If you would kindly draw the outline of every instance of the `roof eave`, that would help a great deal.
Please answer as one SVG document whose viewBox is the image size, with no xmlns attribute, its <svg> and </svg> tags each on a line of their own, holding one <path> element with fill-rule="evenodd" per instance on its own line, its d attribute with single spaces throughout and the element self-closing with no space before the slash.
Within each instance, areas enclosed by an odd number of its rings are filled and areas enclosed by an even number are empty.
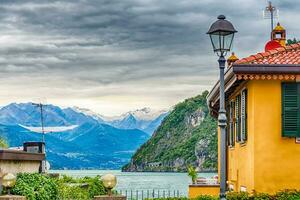
<svg viewBox="0 0 300 200">
<path fill-rule="evenodd" d="M 211 103 L 214 102 L 218 101 L 219 97 L 219 92 L 220 84 L 219 80 L 218 80 L 212 89 L 209 93 L 207 97 L 207 103 L 210 110 L 212 109 Z M 226 72 L 224 77 L 225 85 L 225 92 L 228 89 L 228 83 L 232 83 L 232 80 L 234 83 L 235 78 L 232 67 L 230 67 Z"/>
<path fill-rule="evenodd" d="M 232 69 L 233 67 L 233 73 L 238 74 L 242 74 L 246 73 L 253 74 L 295 74 L 300 73 L 300 65 L 298 64 L 233 64 Z"/>
<path fill-rule="evenodd" d="M 300 66 L 299 64 L 295 65 L 291 64 L 234 64 L 226 71 L 225 76 L 225 93 L 237 80 L 237 79 L 235 75 L 242 74 L 299 74 L 300 76 Z M 207 102 L 210 112 L 217 113 L 218 111 L 214 109 L 214 104 L 219 101 L 219 92 L 220 84 L 218 80 L 217 82 L 209 93 L 207 97 Z"/>
</svg>

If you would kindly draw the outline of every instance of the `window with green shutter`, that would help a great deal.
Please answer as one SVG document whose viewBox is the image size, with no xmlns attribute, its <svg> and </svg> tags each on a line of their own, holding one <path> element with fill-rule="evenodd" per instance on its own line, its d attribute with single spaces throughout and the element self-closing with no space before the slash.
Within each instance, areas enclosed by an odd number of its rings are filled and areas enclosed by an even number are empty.
<svg viewBox="0 0 300 200">
<path fill-rule="evenodd" d="M 241 135 L 240 139 L 241 137 L 241 142 L 245 142 L 247 139 L 247 91 L 248 90 L 244 89 L 241 94 Z"/>
<path fill-rule="evenodd" d="M 235 129 L 236 141 L 239 142 L 241 141 L 241 95 L 237 95 L 239 96 L 236 96 L 235 105 Z"/>
<path fill-rule="evenodd" d="M 227 120 L 226 131 L 226 140 L 227 146 L 231 146 L 230 137 L 230 113 L 229 115 L 230 108 L 230 104 L 227 104 L 226 107 L 226 116 Z"/>
<path fill-rule="evenodd" d="M 282 136 L 285 137 L 300 137 L 300 109 L 299 111 L 300 105 L 300 83 L 283 83 L 282 86 Z"/>
<path fill-rule="evenodd" d="M 233 101 L 230 102 L 229 111 L 229 145 L 233 147 L 235 144 L 234 129 L 234 116 L 235 102 Z"/>
</svg>

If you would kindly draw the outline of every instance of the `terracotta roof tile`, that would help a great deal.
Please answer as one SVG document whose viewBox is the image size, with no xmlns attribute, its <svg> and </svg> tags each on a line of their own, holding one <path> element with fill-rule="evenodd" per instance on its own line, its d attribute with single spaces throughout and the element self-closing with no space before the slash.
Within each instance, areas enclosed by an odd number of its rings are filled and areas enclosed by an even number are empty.
<svg viewBox="0 0 300 200">
<path fill-rule="evenodd" d="M 299 43 L 295 43 L 297 44 L 293 44 L 289 45 L 293 48 L 295 48 L 299 47 Z"/>
<path fill-rule="evenodd" d="M 300 43 L 296 43 L 296 44 L 289 45 L 285 47 L 281 47 L 271 50 L 264 52 L 258 53 L 245 58 L 241 59 L 236 62 L 236 64 L 300 64 Z"/>
<path fill-rule="evenodd" d="M 259 59 L 264 57 L 260 54 L 255 54 L 257 55 L 252 55 L 255 59 Z"/>
<path fill-rule="evenodd" d="M 269 56 L 270 54 L 270 52 L 262 52 L 263 57 Z"/>
<path fill-rule="evenodd" d="M 288 45 L 287 47 L 286 45 L 286 50 L 289 50 L 294 48 L 290 45 Z"/>
<path fill-rule="evenodd" d="M 280 47 L 276 49 L 278 50 L 276 51 L 281 52 L 286 51 L 286 48 L 284 47 Z"/>
<path fill-rule="evenodd" d="M 271 50 L 269 50 L 270 54 L 273 55 L 271 54 L 276 54 L 278 51 L 275 49 Z"/>
</svg>

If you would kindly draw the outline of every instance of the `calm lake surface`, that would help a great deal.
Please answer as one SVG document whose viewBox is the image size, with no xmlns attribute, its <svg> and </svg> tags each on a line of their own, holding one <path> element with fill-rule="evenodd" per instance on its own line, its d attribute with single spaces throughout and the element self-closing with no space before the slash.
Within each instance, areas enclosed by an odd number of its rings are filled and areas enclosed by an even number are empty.
<svg viewBox="0 0 300 200">
<path fill-rule="evenodd" d="M 63 174 L 74 177 L 82 177 L 86 176 L 93 177 L 99 175 L 103 175 L 109 173 L 111 173 L 117 176 L 117 180 L 118 182 L 116 188 L 118 191 L 122 190 L 122 192 L 134 190 L 133 191 L 139 190 L 137 191 L 157 190 L 164 191 L 173 193 L 174 191 L 178 191 L 180 196 L 187 196 L 188 190 L 188 186 L 191 182 L 191 179 L 187 175 L 187 173 L 157 173 L 141 172 L 137 173 L 131 172 L 122 172 L 118 170 L 51 170 L 50 173 L 58 173 Z M 209 178 L 217 174 L 214 173 L 202 173 L 197 176 L 205 177 Z"/>
</svg>

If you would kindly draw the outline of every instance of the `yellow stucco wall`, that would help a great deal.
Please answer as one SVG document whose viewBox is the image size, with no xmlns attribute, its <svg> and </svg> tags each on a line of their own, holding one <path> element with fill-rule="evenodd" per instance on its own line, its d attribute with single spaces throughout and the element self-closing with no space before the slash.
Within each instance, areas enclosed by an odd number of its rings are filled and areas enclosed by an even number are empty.
<svg viewBox="0 0 300 200">
<path fill-rule="evenodd" d="M 266 192 L 273 193 L 282 189 L 300 189 L 300 144 L 295 144 L 295 138 L 285 138 L 281 136 L 281 81 L 253 81 L 251 88 L 254 94 L 254 107 L 252 108 L 254 111 L 254 128 L 255 142 L 254 157 L 255 155 L 254 164 L 254 183 L 255 181 L 254 189 L 258 192 Z"/>
<path fill-rule="evenodd" d="M 189 188 L 189 198 L 195 198 L 201 195 L 208 195 L 215 196 L 219 196 L 220 188 L 219 186 L 202 185 L 200 186 L 194 185 L 190 185 Z"/>
<path fill-rule="evenodd" d="M 254 134 L 248 134 L 248 138 L 247 142 L 243 144 L 235 143 L 234 147 L 228 147 L 227 152 L 228 157 L 227 164 L 227 176 L 228 182 L 231 186 L 234 191 L 240 191 L 241 187 L 246 187 L 248 192 L 254 188 L 254 167 L 253 169 L 254 163 Z M 251 82 L 240 86 L 236 91 L 230 98 L 230 100 L 234 100 L 237 95 L 244 89 L 248 88 L 248 105 L 247 109 L 248 117 L 248 133 L 253 132 L 254 128 L 252 125 L 253 123 L 253 118 L 249 117 L 254 114 L 254 110 L 252 109 L 253 105 L 253 91 L 248 87 L 251 87 Z"/>
<path fill-rule="evenodd" d="M 248 91 L 248 105 L 247 109 L 248 117 L 248 141 L 244 144 L 238 144 L 237 142 L 233 148 L 228 148 L 228 159 L 227 164 L 228 182 L 235 191 L 240 191 L 241 187 L 245 187 L 248 192 L 265 192 L 272 193 L 284 189 L 300 189 L 300 177 L 299 173 L 300 167 L 300 144 L 295 144 L 295 138 L 283 138 L 281 135 L 281 81 L 277 80 L 253 80 L 237 89 L 236 93 L 230 97 L 233 98 L 245 87 Z"/>
</svg>

